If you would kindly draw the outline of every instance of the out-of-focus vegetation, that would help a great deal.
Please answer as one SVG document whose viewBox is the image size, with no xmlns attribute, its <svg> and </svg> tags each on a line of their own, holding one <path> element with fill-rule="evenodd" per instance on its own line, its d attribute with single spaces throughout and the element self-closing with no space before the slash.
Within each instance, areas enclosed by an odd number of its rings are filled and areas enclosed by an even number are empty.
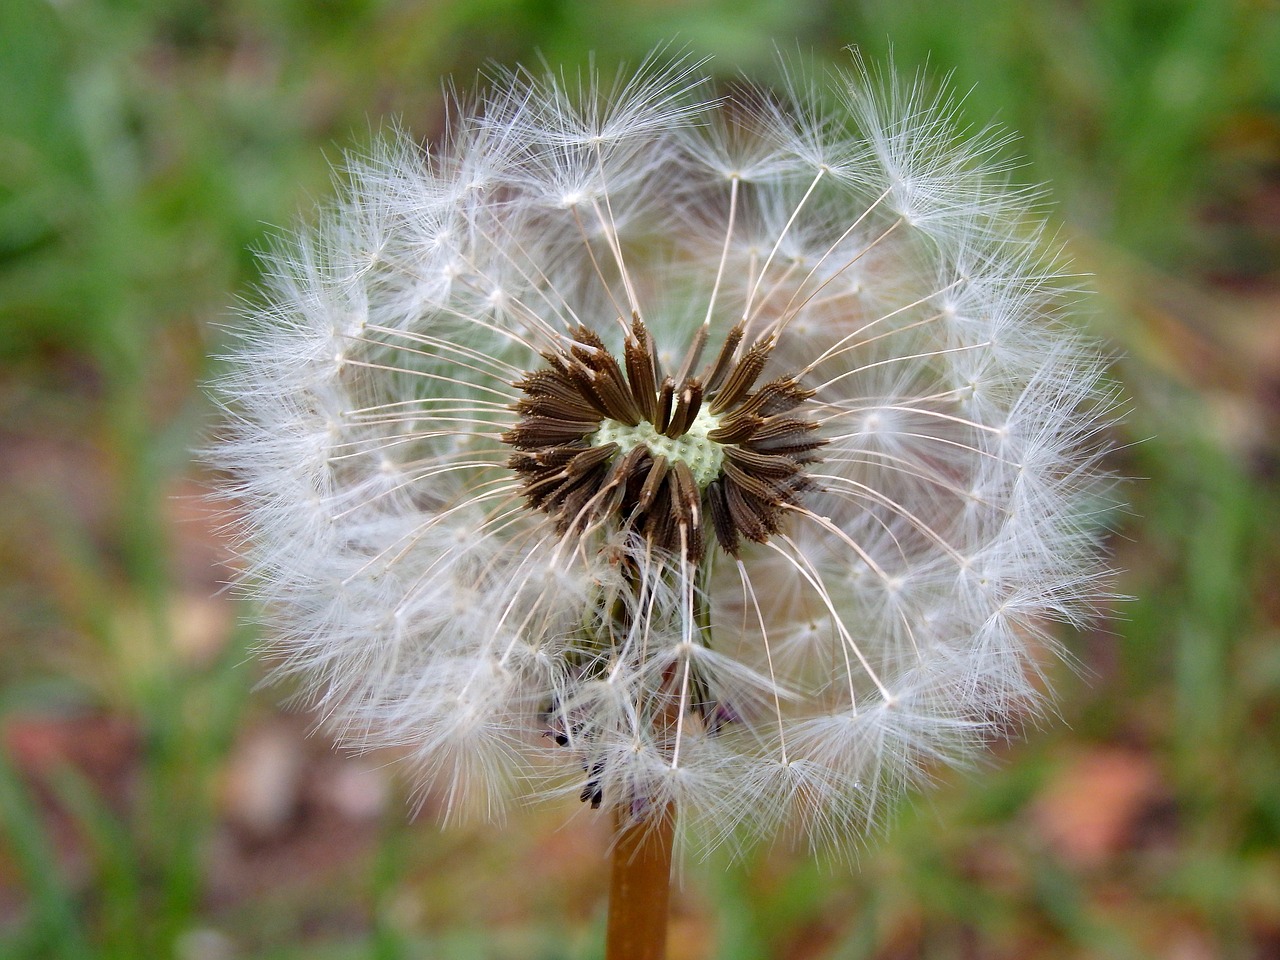
<svg viewBox="0 0 1280 960">
<path fill-rule="evenodd" d="M 251 248 L 329 192 L 329 163 L 392 117 L 426 139 L 441 126 L 440 76 L 452 74 L 464 89 L 486 60 L 615 64 L 671 38 L 726 75 L 773 76 L 775 46 L 837 60 L 848 43 L 907 72 L 948 73 L 975 125 L 995 119 L 1021 132 L 1026 181 L 1050 181 L 1064 240 L 1098 291 L 1087 320 L 1116 346 L 1115 374 L 1132 400 L 1115 469 L 1134 478 L 1114 543 L 1131 601 L 1089 635 L 1063 638 L 1084 669 L 1056 671 L 1061 716 L 974 777 L 954 776 L 908 810 L 849 869 L 769 850 L 740 865 L 691 865 L 675 906 L 672 958 L 1268 958 L 1280 956 L 1280 439 L 1280 10 L 1272 0 L 688 0 L 5 0 L 0 5 L 0 808 L 0 956 L 19 958 L 595 958 L 601 938 L 605 837 L 585 812 L 535 811 L 503 827 L 440 831 L 380 760 L 336 756 L 257 684 L 252 631 L 223 592 L 225 548 L 200 498 L 205 478 L 189 456 L 213 417 L 200 389 L 225 320 L 255 280 Z"/>
</svg>

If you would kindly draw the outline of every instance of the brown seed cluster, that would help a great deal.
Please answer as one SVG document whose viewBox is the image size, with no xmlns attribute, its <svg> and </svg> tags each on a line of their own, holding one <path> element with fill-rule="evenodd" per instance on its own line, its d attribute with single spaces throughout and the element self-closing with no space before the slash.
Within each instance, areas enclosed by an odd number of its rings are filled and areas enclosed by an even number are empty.
<svg viewBox="0 0 1280 960">
<path fill-rule="evenodd" d="M 821 459 L 813 452 L 824 444 L 811 420 L 786 415 L 814 395 L 789 376 L 775 378 L 752 390 L 775 346 L 772 336 L 762 338 L 736 356 L 744 336 L 740 324 L 730 331 L 718 355 L 699 376 L 691 376 L 705 346 L 705 330 L 694 340 L 677 376 L 665 374 L 643 320 L 634 315 L 620 364 L 597 335 L 581 326 L 564 349 L 543 354 L 548 366 L 525 376 L 514 385 L 525 394 L 514 406 L 521 419 L 502 439 L 515 448 L 508 465 L 520 475 L 527 503 L 553 517 L 558 532 L 583 531 L 612 519 L 634 529 L 658 549 L 681 553 L 694 564 L 704 556 L 708 522 L 723 550 L 736 556 L 743 539 L 762 542 L 779 530 L 782 514 L 811 483 L 802 468 Z M 688 464 L 639 444 L 624 452 L 617 442 L 592 443 L 605 420 L 635 428 L 647 421 L 655 436 L 676 440 L 690 430 L 704 405 L 716 421 L 706 438 L 723 447 L 720 473 L 701 488 Z"/>
</svg>

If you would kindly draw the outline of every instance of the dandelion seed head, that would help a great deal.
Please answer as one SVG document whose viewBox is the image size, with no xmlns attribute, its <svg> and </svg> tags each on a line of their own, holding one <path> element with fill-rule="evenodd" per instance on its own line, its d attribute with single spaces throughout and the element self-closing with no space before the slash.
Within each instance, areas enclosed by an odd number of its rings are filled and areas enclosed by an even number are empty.
<svg viewBox="0 0 1280 960">
<path fill-rule="evenodd" d="M 496 70 L 484 95 L 451 104 L 449 132 L 429 150 L 397 132 L 350 162 L 342 196 L 321 220 L 266 253 L 262 303 L 248 310 L 221 393 L 229 415 L 216 455 L 238 508 L 245 583 L 264 609 L 280 671 L 297 676 L 344 743 L 402 750 L 443 817 L 498 816 L 516 798 L 567 794 L 633 823 L 672 808 L 694 843 L 738 849 L 778 834 L 818 847 L 858 843 L 904 790 L 973 755 L 1036 707 L 1051 623 L 1081 624 L 1108 595 L 1098 542 L 1110 495 L 1100 462 L 1115 404 L 1097 349 L 1069 325 L 1076 283 L 1057 267 L 1027 190 L 1010 186 L 1002 133 L 957 128 L 954 101 L 858 64 L 822 77 L 790 66 L 779 91 L 740 85 L 713 99 L 697 64 L 652 57 L 630 78 Z"/>
</svg>

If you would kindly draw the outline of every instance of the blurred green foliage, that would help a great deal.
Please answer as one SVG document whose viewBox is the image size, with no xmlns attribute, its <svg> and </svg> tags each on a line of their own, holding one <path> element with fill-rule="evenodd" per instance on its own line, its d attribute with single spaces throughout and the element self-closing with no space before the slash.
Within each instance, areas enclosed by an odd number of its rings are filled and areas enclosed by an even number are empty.
<svg viewBox="0 0 1280 960">
<path fill-rule="evenodd" d="M 329 191 L 330 163 L 393 118 L 426 139 L 441 127 L 440 76 L 466 89 L 486 62 L 635 63 L 659 43 L 707 57 L 722 75 L 775 76 L 777 49 L 840 61 L 848 44 L 902 71 L 949 77 L 969 121 L 1019 130 L 1027 182 L 1049 181 L 1070 250 L 1101 292 L 1091 304 L 1095 328 L 1117 345 L 1116 375 L 1132 404 L 1116 469 L 1134 478 L 1116 546 L 1133 600 L 1093 635 L 1067 639 L 1084 670 L 1059 677 L 1063 716 L 993 772 L 957 780 L 903 816 L 853 871 L 769 850 L 738 866 L 692 867 L 673 939 L 722 958 L 1275 956 L 1280 949 L 1280 606 L 1276 581 L 1280 447 L 1280 13 L 1272 0 L 688 0 L 5 0 L 0 7 L 0 584 L 0 838 L 0 956 L 18 958 L 595 957 L 602 903 L 588 892 L 550 889 L 497 852 L 510 835 L 441 835 L 392 808 L 369 853 L 342 873 L 222 904 L 209 897 L 208 860 L 219 835 L 218 785 L 234 742 L 269 713 L 276 694 L 252 694 L 251 630 L 227 628 L 212 652 L 185 648 L 192 613 L 226 575 L 202 537 L 209 521 L 177 522 L 200 490 L 190 456 L 211 416 L 200 390 L 224 320 L 255 280 L 251 249 Z M 1073 862 L 1046 846 L 1038 813 L 1096 752 L 1135 759 L 1156 782 L 1136 836 L 1098 862 Z M 12 733 L 32 718 L 122 717 L 133 732 L 128 789 L 111 791 L 65 762 L 33 774 Z M 530 908 L 526 915 L 485 913 L 484 883 Z M 461 871 L 481 876 L 475 897 L 453 890 Z"/>
</svg>

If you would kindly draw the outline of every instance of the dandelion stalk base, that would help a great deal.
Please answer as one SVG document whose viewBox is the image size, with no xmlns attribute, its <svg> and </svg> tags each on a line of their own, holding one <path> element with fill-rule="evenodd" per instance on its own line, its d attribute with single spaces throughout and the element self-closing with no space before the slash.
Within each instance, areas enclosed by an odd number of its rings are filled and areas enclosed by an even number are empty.
<svg viewBox="0 0 1280 960">
<path fill-rule="evenodd" d="M 606 960 L 664 960 L 666 953 L 669 896 L 674 830 L 673 811 L 668 810 L 662 815 L 636 823 L 627 822 L 625 813 L 620 813 L 612 859 L 606 943 Z"/>
</svg>

